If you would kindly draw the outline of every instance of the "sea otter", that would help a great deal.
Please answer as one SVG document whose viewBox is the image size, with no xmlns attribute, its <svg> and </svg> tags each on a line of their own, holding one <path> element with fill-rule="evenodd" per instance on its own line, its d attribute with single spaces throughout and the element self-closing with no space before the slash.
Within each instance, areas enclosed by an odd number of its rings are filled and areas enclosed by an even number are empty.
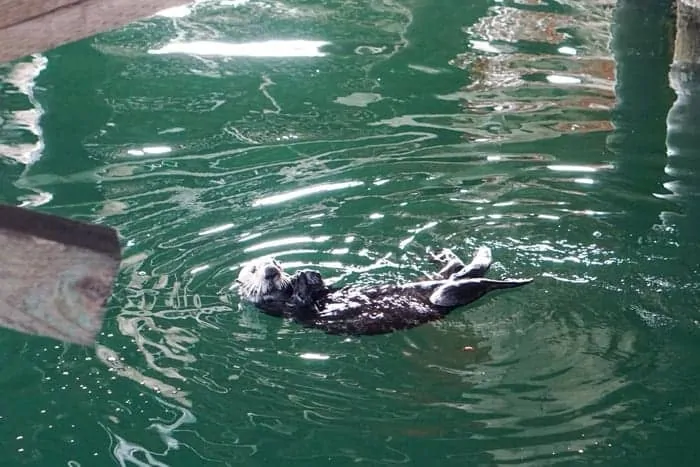
<svg viewBox="0 0 700 467">
<path fill-rule="evenodd" d="M 339 288 L 326 286 L 319 271 L 306 269 L 297 271 L 291 275 L 285 273 L 279 262 L 273 257 L 260 258 L 245 265 L 241 270 L 237 279 L 240 297 L 267 314 L 291 319 L 305 326 L 321 329 L 330 334 L 366 335 L 382 334 L 413 327 L 442 318 L 455 308 L 469 304 L 492 290 L 518 287 L 532 282 L 532 278 L 497 280 L 484 278 L 492 263 L 491 250 L 487 247 L 479 247 L 470 264 L 465 265 L 450 249 L 445 249 L 438 255 L 429 252 L 431 259 L 442 266 L 436 277 L 403 284 L 389 284 L 374 286 L 347 286 Z"/>
</svg>

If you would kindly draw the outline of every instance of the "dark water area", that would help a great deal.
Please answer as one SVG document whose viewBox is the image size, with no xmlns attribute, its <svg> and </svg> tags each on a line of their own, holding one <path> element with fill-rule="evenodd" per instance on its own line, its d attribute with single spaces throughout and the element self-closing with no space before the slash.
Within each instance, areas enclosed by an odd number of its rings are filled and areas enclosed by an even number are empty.
<svg viewBox="0 0 700 467">
<path fill-rule="evenodd" d="M 694 465 L 700 398 L 699 262 L 696 140 L 687 130 L 693 114 L 692 97 L 677 100 L 669 80 L 671 21 L 666 2 L 600 1 L 286 2 L 202 1 L 102 35 L 4 66 L 0 71 L 0 201 L 112 226 L 120 230 L 125 258 L 98 347 L 87 349 L 2 331 L 0 430 L 4 453 L 0 465 L 68 466 L 317 465 Z M 488 296 L 436 323 L 384 336 L 349 338 L 330 336 L 261 314 L 238 300 L 234 280 L 242 263 L 272 253 L 290 268 L 313 267 L 337 284 L 411 280 L 433 269 L 425 249 L 449 247 L 465 258 L 479 245 L 491 246 L 495 259 L 492 277 L 535 277 L 531 286 Z"/>
</svg>

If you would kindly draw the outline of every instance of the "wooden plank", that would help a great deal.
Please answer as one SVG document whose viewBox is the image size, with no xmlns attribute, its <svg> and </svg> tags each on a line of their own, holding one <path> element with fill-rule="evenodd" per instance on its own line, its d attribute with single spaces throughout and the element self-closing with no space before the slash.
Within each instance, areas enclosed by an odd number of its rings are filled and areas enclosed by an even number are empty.
<svg viewBox="0 0 700 467">
<path fill-rule="evenodd" d="M 135 21 L 152 15 L 163 9 L 188 4 L 187 0 L 4 0 L 0 0 L 0 62 L 10 61 L 34 53 L 43 52 L 61 45 L 95 35 L 99 33 L 118 28 Z"/>
<path fill-rule="evenodd" d="M 674 64 L 700 64 L 700 0 L 679 0 L 677 4 L 676 38 L 674 52 Z"/>
<path fill-rule="evenodd" d="M 111 294 L 114 281 L 119 270 L 121 259 L 120 245 L 117 232 L 109 227 L 89 224 L 8 205 L 0 205 L 0 243 L 3 249 L 0 259 L 0 326 L 26 334 L 48 337 L 65 342 L 89 346 L 94 345 L 96 337 L 102 327 L 105 311 L 104 306 Z"/>
<path fill-rule="evenodd" d="M 0 10 L 2 14 L 0 17 L 0 29 L 37 17 L 66 6 L 77 3 L 80 0 L 23 0 L 19 1 L 15 0 L 0 0 Z"/>
</svg>

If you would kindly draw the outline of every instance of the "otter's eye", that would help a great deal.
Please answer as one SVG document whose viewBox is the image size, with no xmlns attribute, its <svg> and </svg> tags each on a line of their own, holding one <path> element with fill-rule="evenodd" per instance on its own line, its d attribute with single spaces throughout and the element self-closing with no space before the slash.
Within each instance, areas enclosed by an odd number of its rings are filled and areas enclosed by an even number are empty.
<svg viewBox="0 0 700 467">
<path fill-rule="evenodd" d="M 257 268 L 255 267 L 257 266 L 252 266 L 251 269 L 251 273 L 255 273 Z"/>
</svg>

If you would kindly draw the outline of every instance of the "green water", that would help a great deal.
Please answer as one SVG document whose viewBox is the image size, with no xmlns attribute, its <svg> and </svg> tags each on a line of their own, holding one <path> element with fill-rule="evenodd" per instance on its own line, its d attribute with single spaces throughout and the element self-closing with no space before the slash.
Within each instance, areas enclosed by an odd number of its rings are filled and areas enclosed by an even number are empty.
<svg viewBox="0 0 700 467">
<path fill-rule="evenodd" d="M 67 466 L 319 465 L 692 465 L 697 448 L 700 370 L 698 321 L 698 237 L 683 197 L 667 198 L 666 116 L 675 98 L 666 81 L 669 61 L 663 6 L 621 14 L 628 23 L 608 50 L 610 9 L 582 2 L 416 2 L 199 2 L 192 11 L 148 20 L 1 69 L 0 105 L 1 201 L 114 226 L 122 235 L 125 260 L 97 349 L 86 349 L 3 331 L 0 416 L 1 465 Z M 424 249 L 450 247 L 465 258 L 482 243 L 494 249 L 493 276 L 536 277 L 534 285 L 485 298 L 441 322 L 386 336 L 351 339 L 330 336 L 269 317 L 239 303 L 232 285 L 241 262 L 272 253 L 292 267 L 315 267 L 332 281 L 369 283 L 412 279 L 431 269 Z M 148 53 L 176 40 L 244 43 L 272 39 L 326 41 L 299 57 L 233 57 Z"/>
</svg>

